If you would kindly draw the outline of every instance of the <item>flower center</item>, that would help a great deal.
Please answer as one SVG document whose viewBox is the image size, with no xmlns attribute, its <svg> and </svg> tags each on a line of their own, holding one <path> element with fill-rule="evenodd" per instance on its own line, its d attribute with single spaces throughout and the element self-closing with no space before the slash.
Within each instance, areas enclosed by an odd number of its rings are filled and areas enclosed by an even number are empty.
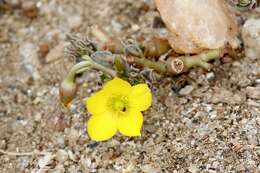
<svg viewBox="0 0 260 173">
<path fill-rule="evenodd" d="M 128 111 L 127 110 L 127 101 L 126 97 L 122 96 L 113 96 L 115 97 L 111 97 L 108 103 L 109 108 L 116 112 L 120 113 Z"/>
<path fill-rule="evenodd" d="M 124 102 L 120 100 L 116 100 L 114 104 L 114 109 L 117 111 L 123 111 L 123 113 L 126 109 L 125 104 Z"/>
</svg>

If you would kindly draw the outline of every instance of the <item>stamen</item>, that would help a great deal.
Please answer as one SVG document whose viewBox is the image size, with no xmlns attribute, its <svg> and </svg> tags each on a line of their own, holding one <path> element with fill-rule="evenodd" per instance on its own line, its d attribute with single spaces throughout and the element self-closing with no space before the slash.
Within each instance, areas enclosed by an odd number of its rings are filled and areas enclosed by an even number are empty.
<svg viewBox="0 0 260 173">
<path fill-rule="evenodd" d="M 109 99 L 108 104 L 109 108 L 113 110 L 114 112 L 118 112 L 119 114 L 119 112 L 123 113 L 127 111 L 127 104 L 128 106 L 127 98 L 123 96 L 119 95 L 115 96 L 114 96 Z"/>
</svg>

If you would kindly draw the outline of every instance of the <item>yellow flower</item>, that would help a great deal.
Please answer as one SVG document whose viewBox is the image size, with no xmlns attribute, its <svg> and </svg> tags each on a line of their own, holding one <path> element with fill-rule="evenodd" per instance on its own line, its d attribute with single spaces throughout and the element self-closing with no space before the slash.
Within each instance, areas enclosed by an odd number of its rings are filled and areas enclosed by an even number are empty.
<svg viewBox="0 0 260 173">
<path fill-rule="evenodd" d="M 114 136 L 117 131 L 126 136 L 141 136 L 141 129 L 143 121 L 143 116 L 141 112 L 147 109 L 151 106 L 152 98 L 151 92 L 147 84 L 140 84 L 132 86 L 127 82 L 117 77 L 112 80 L 106 83 L 101 91 L 99 91 L 87 99 L 86 104 L 88 111 L 93 114 L 90 118 L 87 123 L 87 127 L 88 133 L 91 139 L 97 141 L 102 141 L 107 140 Z"/>
</svg>

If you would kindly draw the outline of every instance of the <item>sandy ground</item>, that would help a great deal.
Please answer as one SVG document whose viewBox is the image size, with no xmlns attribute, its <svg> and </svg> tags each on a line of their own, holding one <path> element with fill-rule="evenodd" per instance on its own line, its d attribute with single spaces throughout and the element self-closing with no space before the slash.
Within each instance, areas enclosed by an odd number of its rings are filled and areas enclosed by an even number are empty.
<svg viewBox="0 0 260 173">
<path fill-rule="evenodd" d="M 101 80 L 97 78 L 98 73 L 93 71 L 82 77 L 83 85 L 80 90 L 78 96 L 69 110 L 61 108 L 58 99 L 58 87 L 60 82 L 73 63 L 70 59 L 63 57 L 63 50 L 67 33 L 77 33 L 86 37 L 89 26 L 98 25 L 117 37 L 135 36 L 139 34 L 157 32 L 155 21 L 159 16 L 152 1 L 112 0 L 98 0 L 94 1 L 86 0 L 38 0 L 37 5 L 40 13 L 33 20 L 25 16 L 20 8 L 0 13 L 0 118 L 0 149 L 5 151 L 30 154 L 23 156 L 13 156 L 12 153 L 6 154 L 0 153 L 0 173 L 34 172 L 69 173 L 86 173 L 90 172 L 107 173 L 121 172 L 128 173 L 158 173 L 162 172 L 177 173 L 194 173 L 198 172 L 223 173 L 256 173 L 260 172 L 260 101 L 259 97 L 260 75 L 260 59 L 245 58 L 227 63 L 219 62 L 214 62 L 215 66 L 209 73 L 196 68 L 184 75 L 192 80 L 195 84 L 188 84 L 189 88 L 193 88 L 192 92 L 187 91 L 187 87 L 181 91 L 188 94 L 181 95 L 175 86 L 176 78 L 167 78 L 153 85 L 153 105 L 145 114 L 145 119 L 141 137 L 129 138 L 118 135 L 106 142 L 98 143 L 91 141 L 87 135 L 85 125 L 89 116 L 85 109 L 83 99 L 101 87 Z M 35 151 L 49 152 L 43 156 L 35 153 L 26 153 Z M 45 56 L 44 46 L 49 45 L 49 53 Z"/>
</svg>

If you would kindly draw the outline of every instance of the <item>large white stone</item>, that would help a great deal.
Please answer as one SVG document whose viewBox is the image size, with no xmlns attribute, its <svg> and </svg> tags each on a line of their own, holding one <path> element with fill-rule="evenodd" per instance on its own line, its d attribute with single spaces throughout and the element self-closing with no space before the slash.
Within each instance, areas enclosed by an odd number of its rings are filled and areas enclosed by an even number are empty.
<svg viewBox="0 0 260 173">
<path fill-rule="evenodd" d="M 243 42 L 245 46 L 245 48 L 246 56 L 250 58 L 255 59 L 260 58 L 260 19 L 250 19 L 246 21 L 242 29 L 242 34 Z"/>
<path fill-rule="evenodd" d="M 237 38 L 238 32 L 237 24 L 236 24 L 233 13 L 228 9 L 227 5 L 224 0 L 155 0 L 158 9 L 168 29 L 169 33 L 168 38 L 171 45 L 174 50 L 179 53 L 199 53 L 204 50 L 213 49 L 217 49 L 225 46 L 226 43 L 228 43 L 234 48 L 238 48 L 239 42 Z"/>
</svg>

